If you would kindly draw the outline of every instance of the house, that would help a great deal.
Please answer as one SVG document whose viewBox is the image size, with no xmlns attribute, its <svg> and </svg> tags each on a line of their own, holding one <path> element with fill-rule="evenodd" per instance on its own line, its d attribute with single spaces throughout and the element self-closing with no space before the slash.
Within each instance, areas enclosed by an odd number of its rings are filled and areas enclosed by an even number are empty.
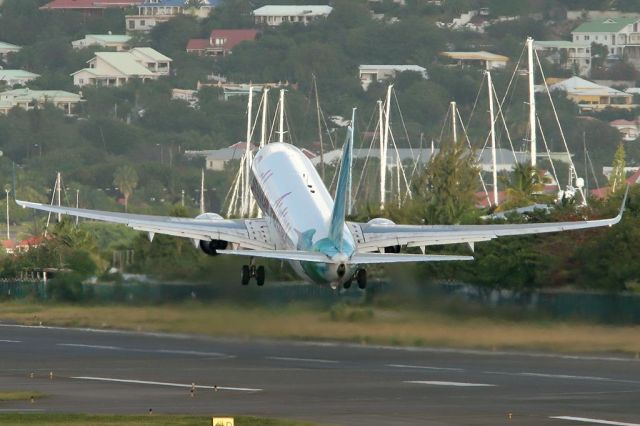
<svg viewBox="0 0 640 426">
<path fill-rule="evenodd" d="M 6 254 L 12 254 L 23 253 L 27 252 L 32 248 L 37 248 L 43 243 L 44 239 L 41 237 L 34 236 L 20 241 L 14 240 L 2 240 L 2 245 L 4 249 Z"/>
<path fill-rule="evenodd" d="M 10 43 L 0 41 L 0 61 L 6 62 L 8 58 L 9 55 L 17 52 L 21 50 L 21 47 Z"/>
<path fill-rule="evenodd" d="M 623 141 L 633 141 L 637 139 L 640 135 L 640 121 L 637 117 L 635 120 L 628 120 L 620 119 L 612 121 L 608 124 L 613 127 L 620 131 L 623 136 Z"/>
<path fill-rule="evenodd" d="M 567 98 L 578 104 L 580 112 L 589 111 L 599 111 L 608 108 L 631 109 L 637 107 L 638 105 L 633 104 L 633 95 L 605 86 L 591 82 L 576 76 L 553 84 L 548 88 L 551 90 L 560 90 L 566 92 Z"/>
<path fill-rule="evenodd" d="M 246 151 L 246 142 L 238 142 L 226 148 L 216 150 L 194 151 L 185 151 L 185 155 L 189 157 L 205 156 L 206 160 L 206 166 L 207 170 L 219 171 L 223 171 L 227 162 L 235 160 L 240 160 Z M 256 150 L 256 146 L 252 144 L 249 148 L 252 152 Z"/>
<path fill-rule="evenodd" d="M 395 78 L 398 73 L 408 71 L 420 73 L 424 79 L 428 79 L 427 70 L 423 67 L 416 65 L 359 65 L 359 76 L 363 89 L 367 90 L 369 85 L 373 82 L 382 82 L 389 79 Z"/>
<path fill-rule="evenodd" d="M 240 43 L 244 41 L 252 41 L 256 39 L 259 31 L 254 29 L 218 29 L 211 32 L 209 39 L 193 39 L 189 40 L 186 51 L 190 53 L 196 53 L 200 55 L 213 56 L 224 56 L 232 53 L 233 48 Z"/>
<path fill-rule="evenodd" d="M 479 64 L 482 69 L 489 70 L 500 68 L 505 68 L 509 60 L 507 56 L 492 53 L 484 51 L 479 51 L 475 52 L 441 52 L 440 56 L 447 58 L 454 62 L 462 68 L 465 68 Z"/>
<path fill-rule="evenodd" d="M 597 199 L 605 199 L 608 197 L 610 188 L 607 186 L 602 187 L 590 190 L 590 195 Z M 630 185 L 629 186 L 637 184 L 640 182 L 640 169 L 636 168 L 633 172 L 633 174 L 626 179 L 626 185 Z M 607 170 L 608 168 L 608 176 L 611 173 L 612 167 L 602 169 L 607 175 Z M 625 173 L 629 171 L 629 168 L 625 168 Z"/>
<path fill-rule="evenodd" d="M 577 75 L 588 75 L 591 70 L 591 44 L 587 42 L 575 42 L 569 41 L 556 40 L 552 41 L 534 41 L 534 47 L 541 57 L 545 58 L 554 64 L 556 64 L 565 69 L 574 71 Z"/>
<path fill-rule="evenodd" d="M 0 86 L 4 85 L 11 87 L 17 85 L 24 85 L 28 82 L 40 77 L 40 75 L 23 70 L 18 70 L 0 69 Z"/>
<path fill-rule="evenodd" d="M 114 35 L 110 33 L 108 34 L 86 34 L 84 39 L 76 40 L 71 42 L 73 49 L 81 49 L 93 46 L 98 46 L 106 48 L 111 48 L 117 51 L 122 51 L 126 50 L 126 46 L 131 37 L 127 35 Z"/>
<path fill-rule="evenodd" d="M 79 11 L 87 15 L 102 15 L 106 9 L 124 9 L 135 6 L 141 3 L 144 0 L 53 0 L 40 7 L 40 10 L 51 11 Z"/>
<path fill-rule="evenodd" d="M 17 107 L 28 111 L 37 108 L 42 108 L 46 104 L 50 104 L 65 111 L 66 114 L 71 115 L 74 113 L 79 103 L 83 101 L 81 95 L 64 91 L 56 90 L 32 90 L 28 88 L 21 88 L 0 92 L 0 114 L 7 114 L 13 108 Z"/>
<path fill-rule="evenodd" d="M 278 26 L 286 22 L 293 23 L 301 23 L 306 25 L 316 19 L 325 18 L 332 12 L 333 7 L 325 5 L 266 5 L 253 11 L 256 25 Z"/>
<path fill-rule="evenodd" d="M 143 47 L 131 49 L 127 52 L 96 52 L 95 57 L 88 61 L 89 66 L 72 74 L 75 85 L 81 87 L 87 85 L 121 86 L 133 79 L 139 79 L 143 81 L 150 80 L 169 75 L 171 59 L 151 48 Z"/>
<path fill-rule="evenodd" d="M 188 103 L 190 107 L 195 107 L 198 102 L 198 90 L 172 88 L 172 93 L 171 100 L 180 100 Z"/>
<path fill-rule="evenodd" d="M 609 55 L 614 55 L 620 58 L 626 58 L 637 66 L 640 64 L 640 19 L 638 16 L 630 17 L 621 16 L 604 18 L 588 21 L 581 24 L 572 31 L 573 42 L 590 43 L 596 43 L 604 45 L 608 48 Z"/>
<path fill-rule="evenodd" d="M 126 32 L 134 32 L 139 31 L 144 32 L 148 32 L 160 23 L 165 22 L 181 14 L 189 14 L 201 18 L 206 18 L 210 13 L 222 0 L 200 0 L 199 5 L 194 6 L 192 1 L 188 0 L 144 0 L 138 7 L 138 14 L 125 16 Z"/>
</svg>

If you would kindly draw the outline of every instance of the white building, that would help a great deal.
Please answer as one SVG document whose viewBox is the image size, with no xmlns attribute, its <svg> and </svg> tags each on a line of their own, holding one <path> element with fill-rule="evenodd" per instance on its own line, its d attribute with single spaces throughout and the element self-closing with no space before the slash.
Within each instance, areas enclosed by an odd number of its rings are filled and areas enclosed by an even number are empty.
<svg viewBox="0 0 640 426">
<path fill-rule="evenodd" d="M 482 69 L 491 70 L 501 68 L 505 68 L 509 60 L 510 59 L 506 56 L 484 51 L 478 51 L 474 52 L 441 52 L 440 55 L 454 62 L 462 68 L 472 66 L 475 64 L 479 64 Z"/>
<path fill-rule="evenodd" d="M 423 67 L 416 65 L 359 65 L 359 76 L 363 89 L 367 90 L 369 86 L 372 82 L 381 82 L 395 77 L 399 73 L 407 71 L 420 73 L 424 79 L 428 79 L 427 70 Z"/>
<path fill-rule="evenodd" d="M 256 25 L 278 26 L 285 22 L 296 23 L 301 23 L 305 25 L 318 18 L 326 18 L 332 12 L 333 8 L 325 5 L 266 5 L 253 11 Z"/>
<path fill-rule="evenodd" d="M 636 119 L 634 120 L 630 120 L 619 119 L 610 122 L 609 124 L 621 132 L 624 141 L 633 141 L 637 139 L 640 135 L 640 120 Z"/>
<path fill-rule="evenodd" d="M 126 46 L 131 37 L 127 35 L 99 34 L 89 34 L 83 39 L 72 41 L 72 47 L 75 49 L 82 49 L 91 46 L 98 46 L 106 48 L 112 48 L 118 51 L 122 51 L 126 50 Z"/>
<path fill-rule="evenodd" d="M 540 56 L 545 58 L 551 62 L 560 66 L 565 69 L 574 71 L 579 75 L 588 75 L 591 70 L 591 44 L 587 42 L 576 42 L 556 40 L 552 41 L 534 41 L 534 47 L 540 54 Z"/>
<path fill-rule="evenodd" d="M 121 86 L 133 79 L 139 79 L 144 81 L 169 75 L 171 59 L 151 48 L 134 48 L 127 52 L 96 52 L 95 57 L 88 61 L 89 67 L 78 71 L 72 74 L 75 85 L 81 87 L 87 85 Z"/>
<path fill-rule="evenodd" d="M 65 111 L 66 114 L 70 115 L 74 113 L 77 106 L 82 100 L 81 95 L 69 92 L 56 90 L 32 90 L 28 88 L 17 89 L 0 92 L 0 113 L 5 114 L 14 107 L 18 107 L 28 111 L 37 108 L 41 108 L 48 104 L 50 104 Z"/>
<path fill-rule="evenodd" d="M 15 53 L 21 50 L 21 47 L 10 43 L 0 41 L 0 61 L 6 61 L 7 59 L 9 54 Z"/>
<path fill-rule="evenodd" d="M 160 23 L 165 22 L 181 14 L 189 14 L 201 18 L 206 18 L 214 7 L 221 2 L 218 0 L 199 0 L 199 5 L 194 6 L 193 1 L 187 0 L 144 0 L 144 2 L 138 6 L 138 15 L 125 15 L 126 32 L 133 32 L 137 31 L 148 32 Z"/>
<path fill-rule="evenodd" d="M 3 85 L 11 87 L 17 85 L 26 85 L 26 83 L 40 77 L 40 75 L 23 70 L 18 70 L 0 69 L 0 86 Z"/>
<path fill-rule="evenodd" d="M 624 109 L 633 109 L 639 105 L 633 104 L 633 95 L 605 86 L 575 76 L 551 85 L 549 88 L 552 92 L 557 90 L 566 92 L 566 97 L 574 102 L 578 105 L 580 112 L 591 111 L 599 111 L 607 108 Z M 538 86 L 537 91 L 544 91 L 544 88 Z"/>
<path fill-rule="evenodd" d="M 621 58 L 625 57 L 636 64 L 640 63 L 640 18 L 636 17 L 618 17 L 595 20 L 584 22 L 572 31 L 573 41 L 583 43 L 597 43 L 607 46 L 610 55 L 615 55 Z"/>
</svg>

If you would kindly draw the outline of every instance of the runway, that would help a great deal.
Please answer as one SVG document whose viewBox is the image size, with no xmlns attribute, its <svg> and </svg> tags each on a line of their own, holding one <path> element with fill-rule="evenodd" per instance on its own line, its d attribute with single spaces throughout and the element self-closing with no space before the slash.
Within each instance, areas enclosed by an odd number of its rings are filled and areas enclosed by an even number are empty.
<svg viewBox="0 0 640 426">
<path fill-rule="evenodd" d="M 0 412 L 25 411 L 146 414 L 151 407 L 155 413 L 251 415 L 308 420 L 326 424 L 349 425 L 583 425 L 587 424 L 640 425 L 640 360 L 625 355 L 597 356 L 567 356 L 535 353 L 368 346 L 345 344 L 219 339 L 146 333 L 22 326 L 0 323 L 0 390 L 26 390 L 42 392 L 50 396 L 36 402 L 0 403 Z M 192 398 L 191 393 L 192 382 L 197 386 Z"/>
</svg>

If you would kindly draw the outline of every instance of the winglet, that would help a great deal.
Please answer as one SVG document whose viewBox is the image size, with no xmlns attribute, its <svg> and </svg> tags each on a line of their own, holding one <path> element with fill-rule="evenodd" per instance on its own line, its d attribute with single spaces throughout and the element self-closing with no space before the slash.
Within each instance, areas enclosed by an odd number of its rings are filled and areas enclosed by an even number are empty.
<svg viewBox="0 0 640 426">
<path fill-rule="evenodd" d="M 620 208 L 618 216 L 621 219 L 625 210 L 629 192 L 630 186 L 631 185 L 627 185 L 625 191 L 622 202 Z"/>
<path fill-rule="evenodd" d="M 350 125 L 348 129 L 347 138 L 344 145 L 342 158 L 333 209 L 331 217 L 329 238 L 340 252 L 342 249 L 343 232 L 345 221 L 348 189 L 350 168 L 351 164 L 353 139 L 353 129 Z"/>
</svg>

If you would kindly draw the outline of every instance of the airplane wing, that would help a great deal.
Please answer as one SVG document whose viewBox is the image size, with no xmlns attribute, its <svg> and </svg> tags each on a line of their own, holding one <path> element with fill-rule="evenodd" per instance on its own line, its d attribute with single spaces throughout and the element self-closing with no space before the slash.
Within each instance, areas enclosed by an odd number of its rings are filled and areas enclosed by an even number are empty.
<svg viewBox="0 0 640 426">
<path fill-rule="evenodd" d="M 123 213 L 53 206 L 44 204 L 15 200 L 22 207 L 102 221 L 127 225 L 130 228 L 148 233 L 151 239 L 155 234 L 161 234 L 206 241 L 213 240 L 222 240 L 234 244 L 236 248 L 256 250 L 274 250 L 275 246 L 271 241 L 266 222 L 262 219 L 242 219 L 234 220 L 205 218 L 207 219 L 169 217 Z"/>
<path fill-rule="evenodd" d="M 615 225 L 621 220 L 628 193 L 628 186 L 618 216 L 609 219 L 565 222 L 521 224 L 471 225 L 406 225 L 384 224 L 348 223 L 356 239 L 357 247 L 357 252 L 362 253 L 377 251 L 385 247 L 396 246 L 420 247 L 461 243 L 473 243 L 491 240 L 499 237 L 506 236 L 526 235 L 611 226 Z"/>
</svg>

